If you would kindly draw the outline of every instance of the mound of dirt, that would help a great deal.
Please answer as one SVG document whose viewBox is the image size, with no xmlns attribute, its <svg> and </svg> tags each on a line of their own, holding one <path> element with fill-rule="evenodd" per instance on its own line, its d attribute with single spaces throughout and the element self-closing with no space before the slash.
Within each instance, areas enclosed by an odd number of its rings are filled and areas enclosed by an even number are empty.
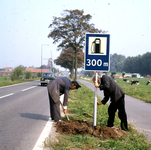
<svg viewBox="0 0 151 150">
<path fill-rule="evenodd" d="M 100 137 L 101 134 L 104 137 L 112 139 L 119 137 L 121 137 L 126 134 L 127 134 L 126 132 L 118 128 L 114 127 L 111 128 L 106 126 L 100 127 L 101 126 L 96 126 L 94 127 L 87 122 L 88 121 L 80 120 L 71 120 L 63 122 L 58 122 L 56 125 L 56 132 L 60 133 L 61 134 L 70 134 L 74 135 L 79 134 L 84 135 L 88 134 L 96 137 Z"/>
</svg>

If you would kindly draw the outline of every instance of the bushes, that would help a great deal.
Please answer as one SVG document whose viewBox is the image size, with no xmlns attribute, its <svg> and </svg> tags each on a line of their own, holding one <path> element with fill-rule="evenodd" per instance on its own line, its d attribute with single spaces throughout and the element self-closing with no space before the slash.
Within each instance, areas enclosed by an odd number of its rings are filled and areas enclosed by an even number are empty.
<svg viewBox="0 0 151 150">
<path fill-rule="evenodd" d="M 24 67 L 20 65 L 21 66 L 16 67 L 11 75 L 11 79 L 12 81 L 19 80 L 24 78 L 29 79 L 34 78 L 41 77 L 41 73 L 37 73 L 36 75 L 32 74 L 32 72 L 30 71 L 26 71 L 25 68 L 26 67 Z"/>
<path fill-rule="evenodd" d="M 19 76 L 22 75 L 23 75 L 24 69 L 24 67 L 23 66 L 19 66 L 17 67 L 16 67 L 11 75 L 11 79 L 12 81 L 17 80 L 19 80 Z"/>
<path fill-rule="evenodd" d="M 41 77 L 42 75 L 42 73 L 41 72 L 37 72 L 36 75 L 37 77 Z"/>
<path fill-rule="evenodd" d="M 26 79 L 30 79 L 32 76 L 32 72 L 31 71 L 27 71 L 25 72 L 26 78 Z"/>
</svg>

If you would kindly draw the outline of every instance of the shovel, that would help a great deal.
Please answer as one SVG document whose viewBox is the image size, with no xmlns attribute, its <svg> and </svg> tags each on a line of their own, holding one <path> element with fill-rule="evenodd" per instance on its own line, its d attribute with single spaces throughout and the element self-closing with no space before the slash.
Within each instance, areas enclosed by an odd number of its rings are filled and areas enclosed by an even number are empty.
<svg viewBox="0 0 151 150">
<path fill-rule="evenodd" d="M 67 114 L 65 113 L 66 116 L 68 121 L 69 121 L 69 118 Z M 60 103 L 61 105 L 63 110 L 64 110 L 63 105 L 60 101 Z"/>
</svg>

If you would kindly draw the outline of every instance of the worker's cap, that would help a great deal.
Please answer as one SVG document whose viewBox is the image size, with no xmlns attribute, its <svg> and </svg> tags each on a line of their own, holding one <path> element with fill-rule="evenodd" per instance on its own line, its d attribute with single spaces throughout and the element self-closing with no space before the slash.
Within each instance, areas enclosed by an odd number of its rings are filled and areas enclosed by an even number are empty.
<svg viewBox="0 0 151 150">
<path fill-rule="evenodd" d="M 77 89 L 81 87 L 77 80 L 74 81 L 74 82 L 76 86 L 76 90 Z"/>
</svg>

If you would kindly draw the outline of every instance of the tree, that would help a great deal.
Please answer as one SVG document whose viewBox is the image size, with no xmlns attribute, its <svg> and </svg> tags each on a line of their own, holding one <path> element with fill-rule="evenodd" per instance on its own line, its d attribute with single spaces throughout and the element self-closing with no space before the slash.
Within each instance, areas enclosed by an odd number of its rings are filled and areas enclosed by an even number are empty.
<svg viewBox="0 0 151 150">
<path fill-rule="evenodd" d="M 37 72 L 36 75 L 37 77 L 41 77 L 42 75 L 42 73 L 41 72 Z"/>
<path fill-rule="evenodd" d="M 90 77 L 92 77 L 94 75 L 94 71 L 84 71 L 84 75 Z"/>
<path fill-rule="evenodd" d="M 72 79 L 73 75 L 73 49 L 71 48 L 66 49 L 68 50 L 63 49 L 59 57 L 53 61 L 56 63 L 56 64 L 62 66 L 60 67 L 68 68 L 70 71 L 71 72 L 70 76 Z M 78 59 L 77 67 L 79 68 L 83 67 L 84 55 L 83 51 L 81 50 L 83 49 L 79 49 L 78 53 L 77 54 L 77 61 Z"/>
<path fill-rule="evenodd" d="M 145 53 L 142 57 L 141 62 L 142 67 L 141 65 L 141 74 L 144 75 L 151 75 L 151 52 L 149 52 Z"/>
<path fill-rule="evenodd" d="M 125 59 L 126 59 L 124 55 L 119 55 L 116 53 L 112 55 L 111 53 L 110 58 L 110 69 L 111 71 L 122 72 L 123 71 L 123 67 Z"/>
<path fill-rule="evenodd" d="M 63 14 L 62 12 L 62 17 L 54 17 L 53 20 L 52 24 L 49 25 L 49 28 L 51 28 L 48 38 L 52 38 L 53 39 L 53 43 L 58 43 L 59 41 L 58 50 L 62 49 L 66 49 L 70 47 L 72 48 L 74 53 L 75 59 L 75 79 L 77 79 L 77 64 L 78 64 L 77 60 L 77 56 L 79 52 L 79 50 L 83 48 L 84 47 L 85 35 L 86 32 L 93 33 L 101 33 L 102 31 L 103 30 L 96 29 L 94 26 L 94 24 L 89 24 L 89 22 L 92 17 L 90 14 L 84 15 L 84 11 L 83 10 L 79 10 L 75 9 L 77 10 L 64 10 Z"/>
<path fill-rule="evenodd" d="M 139 74 L 144 75 L 151 74 L 151 58 L 150 60 L 151 56 L 151 53 L 148 52 L 146 53 L 145 54 L 141 56 L 142 55 L 135 56 L 137 57 L 130 57 L 130 56 L 126 58 L 126 59 L 123 66 L 123 70 L 126 72 L 137 73 L 141 73 Z"/>
<path fill-rule="evenodd" d="M 26 79 L 30 79 L 32 76 L 32 72 L 31 71 L 27 71 L 25 72 L 26 78 Z"/>
<path fill-rule="evenodd" d="M 16 67 L 11 75 L 11 79 L 12 81 L 20 79 L 19 78 L 19 76 L 24 74 L 25 68 L 25 67 L 21 65 L 17 67 Z"/>
</svg>

